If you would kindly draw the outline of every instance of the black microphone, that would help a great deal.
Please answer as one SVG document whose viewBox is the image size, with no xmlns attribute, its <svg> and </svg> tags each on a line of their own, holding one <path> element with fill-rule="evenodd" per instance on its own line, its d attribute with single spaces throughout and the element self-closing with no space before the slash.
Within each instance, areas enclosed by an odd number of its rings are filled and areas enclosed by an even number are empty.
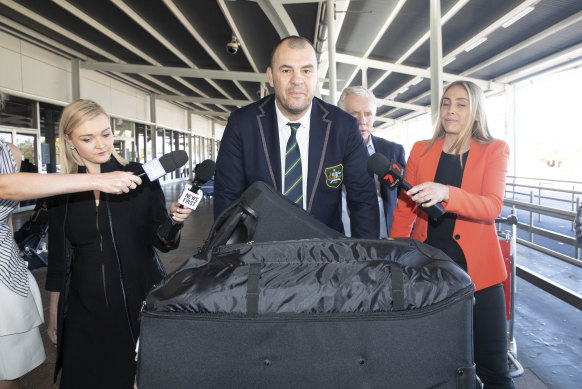
<svg viewBox="0 0 582 389">
<path fill-rule="evenodd" d="M 214 161 L 210 160 L 206 160 L 196 166 L 194 171 L 195 175 L 191 188 L 189 188 L 189 192 L 197 193 L 200 190 L 201 186 L 214 176 L 216 165 Z M 159 227 L 157 233 L 160 239 L 167 242 L 171 242 L 175 240 L 179 231 L 182 227 L 184 223 L 175 221 L 171 218 L 167 218 Z M 195 209 L 198 204 L 200 198 L 193 196 L 193 198 L 187 197 L 183 200 L 189 202 L 188 207 Z M 184 208 L 184 204 L 180 203 L 180 208 Z"/>
<path fill-rule="evenodd" d="M 166 154 L 165 154 L 158 159 L 158 157 L 142 165 L 134 174 L 140 177 L 146 175 L 150 182 L 152 182 L 160 178 L 166 174 L 176 170 L 186 164 L 188 160 L 188 154 L 183 150 L 177 150 Z"/>
<path fill-rule="evenodd" d="M 383 154 L 375 153 L 368 158 L 367 168 L 378 175 L 380 182 L 391 189 L 393 189 L 399 186 L 400 187 L 407 191 L 413 187 L 404 179 L 404 168 L 395 161 L 389 161 Z M 439 202 L 429 207 L 418 207 L 427 213 L 432 219 L 436 220 L 445 213 L 444 208 Z"/>
<path fill-rule="evenodd" d="M 208 181 L 214 176 L 216 168 L 216 163 L 211 160 L 206 160 L 198 164 L 197 164 L 194 171 L 195 177 L 190 191 L 196 192 L 200 189 L 202 185 Z"/>
</svg>

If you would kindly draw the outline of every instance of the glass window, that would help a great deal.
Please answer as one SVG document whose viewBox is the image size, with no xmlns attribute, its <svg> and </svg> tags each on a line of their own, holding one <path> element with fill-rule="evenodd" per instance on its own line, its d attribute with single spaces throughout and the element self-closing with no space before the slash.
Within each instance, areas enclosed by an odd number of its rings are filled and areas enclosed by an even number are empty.
<svg viewBox="0 0 582 389">
<path fill-rule="evenodd" d="M 158 128 L 156 132 L 156 158 L 160 158 L 164 153 L 165 152 L 164 147 L 164 129 L 162 128 Z"/>
<path fill-rule="evenodd" d="M 5 95 L 5 105 L 4 109 L 0 114 L 0 126 L 6 126 L 24 128 L 36 128 L 36 124 L 34 112 L 36 103 L 34 101 L 10 95 Z"/>
<path fill-rule="evenodd" d="M 145 153 L 146 147 L 146 142 L 145 125 L 136 123 L 135 127 L 136 135 L 136 149 L 137 157 L 136 161 L 142 164 L 146 162 L 146 157 Z"/>
<path fill-rule="evenodd" d="M 134 133 L 134 123 L 129 121 L 118 118 L 112 118 L 112 126 L 115 139 L 114 146 L 117 152 L 124 158 L 129 161 L 137 161 Z"/>
<path fill-rule="evenodd" d="M 4 140 L 5 142 L 12 143 L 12 133 L 10 132 L 0 132 L 0 139 Z"/>
</svg>

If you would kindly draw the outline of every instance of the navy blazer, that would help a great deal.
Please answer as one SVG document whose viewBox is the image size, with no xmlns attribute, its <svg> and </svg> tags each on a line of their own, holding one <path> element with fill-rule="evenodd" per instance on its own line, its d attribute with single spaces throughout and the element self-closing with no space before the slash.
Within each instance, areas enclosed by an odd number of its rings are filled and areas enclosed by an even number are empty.
<svg viewBox="0 0 582 389">
<path fill-rule="evenodd" d="M 396 160 L 401 166 L 405 166 L 406 162 L 404 149 L 402 145 L 388 140 L 371 135 L 375 150 L 375 152 L 383 154 L 388 160 Z M 383 201 L 383 206 L 386 217 L 387 231 L 389 236 L 393 218 L 393 212 L 396 206 L 398 197 L 398 189 L 391 190 L 387 187 L 383 185 L 380 185 L 380 194 Z"/>
<path fill-rule="evenodd" d="M 349 206 L 352 213 L 351 219 L 353 236 L 375 238 L 379 235 L 379 212 L 373 176 L 366 170 L 368 154 L 359 130 L 357 120 L 342 110 L 315 97 L 312 103 L 310 123 L 308 170 L 306 199 L 308 212 L 325 224 L 341 232 L 343 228 L 341 221 L 341 199 L 342 183 L 346 185 Z M 274 95 L 270 95 L 231 113 L 222 138 L 217 159 L 215 178 L 214 209 L 215 218 L 233 202 L 238 199 L 246 188 L 256 181 L 263 181 L 281 191 L 281 169 L 279 135 Z"/>
</svg>

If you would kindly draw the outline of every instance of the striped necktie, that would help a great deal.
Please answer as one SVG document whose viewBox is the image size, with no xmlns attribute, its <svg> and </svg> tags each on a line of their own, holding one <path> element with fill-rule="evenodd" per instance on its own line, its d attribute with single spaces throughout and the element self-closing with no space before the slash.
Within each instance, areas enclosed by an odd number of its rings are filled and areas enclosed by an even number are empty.
<svg viewBox="0 0 582 389">
<path fill-rule="evenodd" d="M 301 158 L 296 136 L 297 131 L 300 126 L 300 123 L 292 123 L 290 122 L 286 124 L 291 127 L 291 134 L 288 141 L 286 149 L 285 166 L 285 190 L 284 194 L 292 201 L 296 204 L 303 206 L 302 199 L 303 201 L 302 182 L 302 171 Z"/>
</svg>

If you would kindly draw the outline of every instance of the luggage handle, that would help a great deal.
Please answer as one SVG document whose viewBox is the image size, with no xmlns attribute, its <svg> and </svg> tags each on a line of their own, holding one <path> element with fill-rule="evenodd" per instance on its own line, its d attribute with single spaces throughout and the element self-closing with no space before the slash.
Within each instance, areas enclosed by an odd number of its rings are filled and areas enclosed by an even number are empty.
<svg viewBox="0 0 582 389">
<path fill-rule="evenodd" d="M 390 271 L 391 275 L 392 291 L 392 307 L 393 311 L 399 311 L 404 310 L 404 276 L 403 272 L 402 267 L 395 263 L 389 263 Z"/>
<path fill-rule="evenodd" d="M 257 213 L 243 201 L 239 200 L 231 205 L 220 214 L 210 230 L 208 239 L 200 251 L 206 251 L 220 245 L 227 244 L 239 243 L 248 241 L 253 235 L 255 231 L 258 218 Z M 225 223 L 234 212 L 236 215 L 226 226 Z M 217 234 L 224 238 L 216 239 Z"/>
<path fill-rule="evenodd" d="M 259 283 L 261 274 L 262 263 L 251 263 L 249 266 L 249 270 L 247 282 L 246 303 L 246 313 L 252 315 L 257 315 L 259 312 Z M 392 286 L 392 307 L 393 311 L 399 311 L 404 310 L 404 278 L 402 267 L 395 263 L 389 263 Z"/>
<path fill-rule="evenodd" d="M 259 282 L 261 274 L 261 263 L 253 263 L 249 265 L 249 271 L 247 283 L 247 288 L 246 299 L 247 301 L 246 306 L 247 314 L 253 315 L 257 315 L 259 312 Z"/>
</svg>

